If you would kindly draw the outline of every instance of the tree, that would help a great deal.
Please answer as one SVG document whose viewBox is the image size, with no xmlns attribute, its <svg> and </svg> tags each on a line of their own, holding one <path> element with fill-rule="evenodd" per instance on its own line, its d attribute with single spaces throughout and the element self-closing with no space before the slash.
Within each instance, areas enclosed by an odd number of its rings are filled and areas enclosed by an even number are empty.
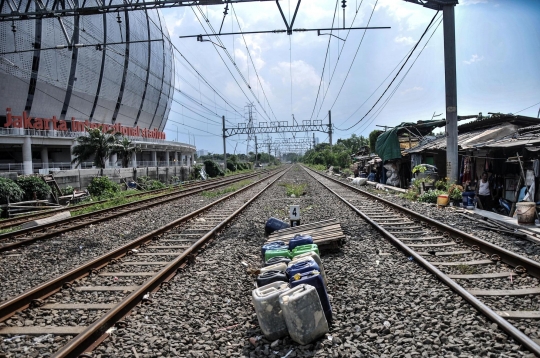
<svg viewBox="0 0 540 358">
<path fill-rule="evenodd" d="M 370 148 L 372 153 L 375 153 L 375 147 L 377 139 L 383 132 L 384 131 L 378 130 L 373 130 L 369 135 L 369 142 Z"/>
<path fill-rule="evenodd" d="M 116 142 L 113 149 L 111 154 L 119 154 L 121 157 L 122 168 L 127 168 L 131 157 L 133 153 L 141 152 L 140 146 L 134 145 L 133 142 L 126 137 L 122 137 L 122 139 Z"/>
<path fill-rule="evenodd" d="M 118 140 L 119 133 L 113 134 L 114 130 L 110 130 L 106 132 L 103 131 L 101 126 L 97 128 L 86 128 L 87 135 L 78 137 L 76 140 L 78 144 L 73 147 L 72 154 L 75 158 L 71 161 L 78 166 L 83 162 L 93 157 L 93 162 L 96 167 L 100 168 L 100 176 L 103 176 L 103 171 L 106 162 L 109 158 L 113 151 Z"/>
</svg>

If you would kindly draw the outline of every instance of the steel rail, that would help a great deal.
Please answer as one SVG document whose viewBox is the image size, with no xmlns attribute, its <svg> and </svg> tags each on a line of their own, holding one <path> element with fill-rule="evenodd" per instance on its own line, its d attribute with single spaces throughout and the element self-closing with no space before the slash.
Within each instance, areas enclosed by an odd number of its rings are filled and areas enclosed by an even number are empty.
<svg viewBox="0 0 540 358">
<path fill-rule="evenodd" d="M 48 210 L 44 210 L 38 213 L 30 213 L 11 218 L 0 220 L 0 229 L 3 229 L 20 225 L 29 221 L 48 217 L 57 212 L 64 211 L 75 211 L 90 206 L 107 202 L 114 199 L 105 199 L 97 201 L 70 206 L 57 208 L 53 208 Z M 131 198 L 141 196 L 157 194 L 172 189 L 170 188 L 165 188 L 161 189 L 158 189 L 133 193 L 125 196 L 125 198 Z M 201 181 L 190 181 L 181 185 L 181 191 L 185 190 L 197 185 L 201 185 Z M 214 183 L 224 179 L 230 179 L 244 174 L 237 174 L 239 175 L 230 176 L 226 178 L 211 178 L 203 182 L 205 183 Z M 172 186 L 172 188 L 177 188 L 181 184 Z"/>
<path fill-rule="evenodd" d="M 490 254 L 495 254 L 499 255 L 502 261 L 514 267 L 522 265 L 527 270 L 528 274 L 540 279 L 540 263 L 519 255 L 513 252 L 488 242 L 465 232 L 443 223 L 435 219 L 430 218 L 392 202 L 335 179 L 319 173 L 316 173 L 343 186 L 360 193 L 374 200 L 377 200 L 419 220 L 434 226 L 441 230 L 445 231 L 464 239 L 464 242 L 470 245 L 477 245 L 481 251 Z"/>
<path fill-rule="evenodd" d="M 36 300 L 40 300 L 49 296 L 60 290 L 65 284 L 84 277 L 101 268 L 109 264 L 111 260 L 120 258 L 125 255 L 131 250 L 144 244 L 150 241 L 156 236 L 168 231 L 207 210 L 237 194 L 242 192 L 270 178 L 265 177 L 203 207 L 181 217 L 161 227 L 143 235 L 122 246 L 112 250 L 77 267 L 57 277 L 43 283 L 11 299 L 0 303 L 0 322 L 4 321 L 17 312 L 30 306 Z M 277 175 L 290 169 L 290 167 L 271 175 L 272 176 Z"/>
<path fill-rule="evenodd" d="M 540 346 L 517 328 L 496 313 L 455 281 L 450 278 L 420 255 L 406 245 L 396 237 L 370 218 L 360 210 L 310 173 L 311 169 L 306 172 L 327 189 L 335 195 L 365 220 L 374 227 L 384 236 L 402 251 L 411 257 L 426 269 L 463 298 L 476 309 L 506 332 L 531 352 L 540 357 Z M 379 197 L 369 194 L 371 198 L 382 201 L 386 204 L 390 204 L 401 211 L 405 209 Z M 350 189 L 359 190 L 347 184 L 321 174 L 316 173 L 328 179 L 338 183 Z M 422 220 L 434 220 L 422 216 Z M 456 232 L 462 232 L 457 229 Z M 447 227 L 447 225 L 439 223 Z M 410 210 L 404 211 L 409 212 Z"/>
<path fill-rule="evenodd" d="M 208 232 L 179 256 L 141 286 L 120 302 L 115 308 L 110 310 L 85 330 L 71 340 L 59 351 L 52 356 L 56 358 L 73 357 L 83 353 L 111 327 L 120 320 L 134 308 L 143 298 L 145 294 L 158 288 L 163 281 L 173 276 L 190 255 L 201 247 L 212 238 L 241 212 L 287 172 L 291 166 L 279 175 L 264 188 L 225 219 Z"/>
<path fill-rule="evenodd" d="M 57 236 L 57 235 L 79 229 L 86 226 L 108 220 L 125 214 L 129 211 L 132 212 L 156 206 L 204 191 L 214 189 L 229 184 L 248 179 L 257 175 L 259 173 L 226 181 L 222 181 L 206 186 L 202 186 L 197 189 L 192 188 L 186 191 L 176 193 L 166 194 L 162 196 L 154 197 L 101 210 L 57 221 L 51 223 L 14 231 L 0 235 L 0 241 L 10 239 L 20 235 L 36 232 L 45 229 L 58 226 L 89 218 L 103 214 L 107 214 L 106 216 L 99 218 L 92 219 L 36 236 L 16 242 L 0 246 L 0 252 L 4 252 L 42 240 Z"/>
</svg>

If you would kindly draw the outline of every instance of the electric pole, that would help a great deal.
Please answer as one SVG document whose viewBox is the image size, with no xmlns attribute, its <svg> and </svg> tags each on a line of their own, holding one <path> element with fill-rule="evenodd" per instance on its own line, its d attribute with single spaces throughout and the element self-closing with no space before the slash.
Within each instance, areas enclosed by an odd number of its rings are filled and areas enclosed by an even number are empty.
<svg viewBox="0 0 540 358">
<path fill-rule="evenodd" d="M 332 127 L 331 116 L 331 112 L 329 109 L 328 113 L 329 121 L 328 127 L 329 143 L 331 147 L 332 145 Z"/>
<path fill-rule="evenodd" d="M 223 145 L 224 163 L 224 173 L 226 173 L 227 166 L 226 149 L 226 142 L 225 123 L 225 116 L 222 116 L 222 122 L 223 140 Z"/>
</svg>

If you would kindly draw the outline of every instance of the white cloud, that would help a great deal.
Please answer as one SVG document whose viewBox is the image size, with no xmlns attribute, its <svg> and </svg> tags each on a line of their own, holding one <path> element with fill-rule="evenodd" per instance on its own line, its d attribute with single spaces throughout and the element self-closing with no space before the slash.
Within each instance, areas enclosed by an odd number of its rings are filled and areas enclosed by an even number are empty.
<svg viewBox="0 0 540 358">
<path fill-rule="evenodd" d="M 469 60 L 462 61 L 466 64 L 469 65 L 473 63 L 482 61 L 484 57 L 482 56 L 478 56 L 477 54 L 473 54 Z"/>
<path fill-rule="evenodd" d="M 390 0 L 379 0 L 378 5 L 376 10 L 385 9 L 388 15 L 396 21 L 397 21 L 401 29 L 412 30 L 427 25 L 430 19 L 429 14 L 427 17 L 424 7 L 402 1 Z"/>
<path fill-rule="evenodd" d="M 283 84 L 290 85 L 290 73 L 292 67 L 292 79 L 294 87 L 305 88 L 313 88 L 314 86 L 318 87 L 320 80 L 320 74 L 310 65 L 302 60 L 295 60 L 290 64 L 287 62 L 280 62 L 272 69 L 274 73 L 280 77 Z"/>
<path fill-rule="evenodd" d="M 395 36 L 394 42 L 399 43 L 405 44 L 406 45 L 411 45 L 415 43 L 415 41 L 412 37 L 398 36 L 396 38 Z"/>
<path fill-rule="evenodd" d="M 414 86 L 414 87 L 409 88 L 401 92 L 401 94 L 407 94 L 413 92 L 423 91 L 423 88 L 418 86 Z"/>
</svg>

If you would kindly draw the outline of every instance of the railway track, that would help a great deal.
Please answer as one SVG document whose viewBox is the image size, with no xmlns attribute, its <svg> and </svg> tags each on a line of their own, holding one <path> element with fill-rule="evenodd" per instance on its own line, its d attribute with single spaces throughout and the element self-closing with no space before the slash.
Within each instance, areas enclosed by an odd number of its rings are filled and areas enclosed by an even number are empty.
<svg viewBox="0 0 540 358">
<path fill-rule="evenodd" d="M 522 301 L 533 295 L 540 295 L 540 263 L 519 255 L 436 220 L 427 217 L 360 189 L 309 169 L 305 168 L 310 175 L 328 190 L 334 194 L 409 257 L 420 264 L 521 344 L 525 348 L 540 357 L 539 340 L 531 338 L 507 320 L 540 320 L 540 311 L 534 310 L 507 309 L 501 310 L 496 307 L 523 307 Z"/>
<path fill-rule="evenodd" d="M 229 177 L 207 183 L 199 183 L 181 191 L 168 192 L 164 194 L 121 205 L 84 214 L 57 221 L 23 229 L 16 230 L 0 235 L 0 252 L 9 251 L 34 242 L 51 238 L 67 232 L 75 230 L 129 213 L 159 205 L 183 198 L 191 195 L 225 186 L 234 183 L 259 176 L 261 173 L 251 173 L 251 174 L 230 178 Z"/>
<path fill-rule="evenodd" d="M 85 319 L 77 325 L 35 325 L 29 326 L 5 325 L 0 328 L 0 335 L 27 335 L 36 336 L 51 335 L 54 339 L 48 340 L 56 343 L 61 342 L 64 346 L 53 354 L 54 357 L 78 357 L 91 350 L 108 336 L 109 329 L 123 324 L 122 320 L 138 303 L 151 301 L 152 293 L 164 287 L 177 271 L 193 260 L 198 252 L 237 215 L 291 168 L 280 170 L 245 187 L 136 239 L 129 243 L 95 259 L 14 298 L 0 304 L 0 322 L 4 322 L 10 317 L 24 309 L 38 321 L 44 317 L 50 317 L 50 311 L 62 312 L 65 316 L 70 317 L 70 311 L 85 312 Z"/>
<path fill-rule="evenodd" d="M 38 213 L 34 213 L 22 215 L 8 219 L 0 220 L 0 229 L 5 229 L 19 226 L 27 222 L 48 217 L 63 211 L 69 211 L 71 212 L 80 210 L 93 205 L 105 203 L 112 199 L 102 200 L 65 207 L 42 211 Z M 164 189 L 159 189 L 147 191 L 141 191 L 125 196 L 125 198 L 133 198 L 151 195 L 157 195 L 161 193 L 170 191 L 172 188 L 162 188 Z M 181 191 L 196 187 L 201 185 L 202 181 L 190 181 L 180 186 L 178 185 L 173 186 L 172 189 L 180 187 Z M 205 181 L 208 184 L 218 182 L 224 178 L 213 178 Z M 235 175 L 227 177 L 227 179 L 232 179 L 239 176 L 246 175 L 244 174 Z"/>
</svg>

